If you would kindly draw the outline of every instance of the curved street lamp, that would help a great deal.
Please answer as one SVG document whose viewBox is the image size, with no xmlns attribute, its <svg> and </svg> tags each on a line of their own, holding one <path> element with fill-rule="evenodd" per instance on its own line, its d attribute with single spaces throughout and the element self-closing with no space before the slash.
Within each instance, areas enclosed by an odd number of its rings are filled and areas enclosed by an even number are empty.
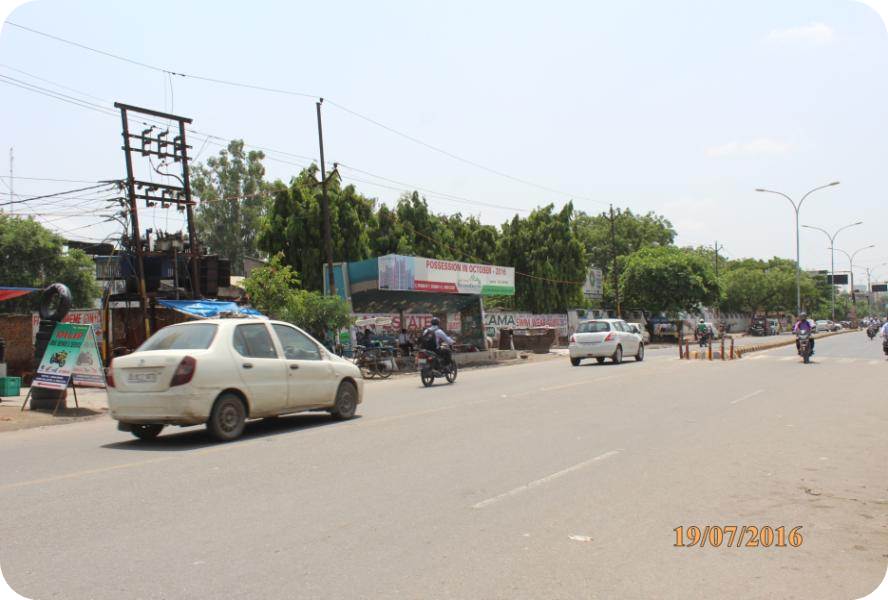
<svg viewBox="0 0 888 600">
<path fill-rule="evenodd" d="M 799 212 L 804 201 L 809 195 L 816 191 L 829 187 L 838 185 L 839 181 L 834 181 L 824 185 L 820 186 L 813 189 L 804 194 L 797 204 L 790 196 L 781 192 L 760 188 L 756 188 L 756 192 L 777 194 L 787 199 L 791 204 L 795 212 L 796 234 L 796 267 L 797 309 L 796 314 L 801 313 L 800 282 L 800 255 L 799 232 Z"/>
<path fill-rule="evenodd" d="M 834 280 L 835 271 L 834 252 L 834 241 L 839 232 L 854 226 L 861 225 L 863 221 L 859 221 L 840 228 L 831 235 L 827 230 L 819 227 L 807 225 L 802 225 L 802 227 L 822 232 L 827 236 L 830 241 L 831 259 L 831 268 L 830 273 L 833 280 Z M 831 285 L 831 292 L 832 319 L 834 322 L 836 317 L 835 298 L 835 285 Z"/>
<path fill-rule="evenodd" d="M 839 248 L 833 248 L 837 251 L 841 252 L 847 256 L 849 260 L 850 281 L 852 305 L 852 313 L 856 318 L 856 304 L 855 306 L 856 296 L 854 286 L 853 261 L 855 256 L 861 251 L 874 248 L 874 243 L 856 250 L 852 253 L 848 253 L 848 252 Z"/>
</svg>

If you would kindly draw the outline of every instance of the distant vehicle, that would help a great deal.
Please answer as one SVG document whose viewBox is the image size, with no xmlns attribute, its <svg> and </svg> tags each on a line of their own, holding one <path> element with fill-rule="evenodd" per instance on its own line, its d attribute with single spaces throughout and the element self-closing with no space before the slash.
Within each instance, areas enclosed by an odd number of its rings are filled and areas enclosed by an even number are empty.
<svg viewBox="0 0 888 600">
<path fill-rule="evenodd" d="M 777 319 L 758 316 L 752 318 L 749 326 L 748 333 L 755 336 L 763 336 L 774 335 L 780 331 L 779 321 Z"/>
<path fill-rule="evenodd" d="M 826 320 L 817 320 L 815 323 L 815 332 L 826 332 L 830 331 L 830 321 Z"/>
<path fill-rule="evenodd" d="M 840 323 L 829 321 L 830 327 L 830 331 L 839 331 L 843 329 L 843 325 Z"/>
<path fill-rule="evenodd" d="M 363 379 L 357 366 L 329 351 L 307 333 L 287 323 L 263 319 L 227 318 L 177 324 L 160 329 L 133 353 L 113 358 L 107 374 L 108 398 L 111 417 L 118 421 L 118 428 L 145 440 L 155 439 L 166 425 L 184 426 L 205 424 L 212 436 L 221 441 L 233 440 L 242 434 L 247 419 L 265 418 L 311 410 L 327 411 L 338 419 L 351 419 L 362 400 Z"/>
<path fill-rule="evenodd" d="M 642 361 L 644 357 L 644 344 L 641 335 L 634 333 L 629 324 L 622 320 L 616 319 L 600 319 L 586 321 L 579 324 L 576 333 L 570 336 L 569 347 L 570 362 L 574 366 L 579 366 L 582 359 L 589 358 L 595 358 L 600 365 L 609 357 L 616 365 L 622 363 L 624 355 L 634 356 L 636 361 Z"/>
<path fill-rule="evenodd" d="M 632 331 L 632 332 L 642 336 L 642 341 L 646 344 L 650 343 L 651 337 L 650 333 L 639 323 L 627 323 Z"/>
</svg>

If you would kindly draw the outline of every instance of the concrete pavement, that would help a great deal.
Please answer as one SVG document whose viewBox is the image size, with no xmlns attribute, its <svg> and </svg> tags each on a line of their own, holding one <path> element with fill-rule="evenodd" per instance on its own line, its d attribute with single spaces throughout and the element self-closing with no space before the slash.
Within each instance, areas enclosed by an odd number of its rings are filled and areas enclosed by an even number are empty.
<svg viewBox="0 0 888 600">
<path fill-rule="evenodd" d="M 0 451 L 7 461 L 0 475 L 0 566 L 11 586 L 26 597 L 105 598 L 710 598 L 736 594 L 751 598 L 859 598 L 880 582 L 888 564 L 888 443 L 882 348 L 861 333 L 820 340 L 815 365 L 802 365 L 784 348 L 728 363 L 679 361 L 671 350 L 651 351 L 643 363 L 570 366 L 567 359 L 461 373 L 456 384 L 423 389 L 416 377 L 368 385 L 360 419 L 336 424 L 325 416 L 303 415 L 249 425 L 245 439 L 226 445 L 212 445 L 202 429 L 168 430 L 154 443 L 143 443 L 116 431 L 110 419 L 0 434 Z M 676 526 L 733 525 L 802 527 L 804 542 L 799 548 L 674 548 Z"/>
</svg>

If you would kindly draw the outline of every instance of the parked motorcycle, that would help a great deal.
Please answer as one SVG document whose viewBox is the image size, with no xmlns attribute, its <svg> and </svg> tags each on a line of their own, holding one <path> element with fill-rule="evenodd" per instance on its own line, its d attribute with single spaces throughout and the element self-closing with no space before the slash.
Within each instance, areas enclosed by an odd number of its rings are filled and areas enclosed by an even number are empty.
<svg viewBox="0 0 888 600">
<path fill-rule="evenodd" d="M 420 377 L 422 382 L 425 387 L 431 386 L 436 378 L 444 377 L 448 383 L 452 383 L 457 379 L 458 368 L 456 362 L 451 357 L 447 364 L 442 364 L 444 357 L 438 353 L 428 350 L 418 350 L 416 357 L 416 366 L 420 373 Z"/>
<path fill-rule="evenodd" d="M 806 365 L 810 362 L 811 350 L 811 332 L 806 330 L 805 331 L 801 331 L 797 334 L 798 344 L 798 354 L 803 357 L 803 361 Z"/>
</svg>

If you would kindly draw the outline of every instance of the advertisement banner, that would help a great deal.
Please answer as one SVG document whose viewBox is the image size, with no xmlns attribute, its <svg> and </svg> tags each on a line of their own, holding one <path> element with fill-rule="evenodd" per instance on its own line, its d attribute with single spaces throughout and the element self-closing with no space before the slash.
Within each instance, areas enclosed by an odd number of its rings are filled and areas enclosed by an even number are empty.
<svg viewBox="0 0 888 600">
<path fill-rule="evenodd" d="M 87 324 L 92 326 L 97 338 L 101 340 L 102 334 L 102 326 L 101 311 L 98 309 L 90 309 L 86 310 L 71 310 L 61 322 L 68 323 Z M 39 328 L 40 317 L 38 313 L 32 313 L 32 340 L 36 340 L 36 334 Z"/>
<path fill-rule="evenodd" d="M 86 325 L 67 323 L 59 323 L 55 329 L 39 365 L 32 386 L 53 389 L 66 389 L 81 352 L 81 348 L 88 339 L 93 340 L 90 325 Z"/>
<path fill-rule="evenodd" d="M 514 268 L 398 255 L 378 256 L 378 286 L 380 290 L 473 294 L 492 296 L 510 296 L 515 294 Z"/>
<path fill-rule="evenodd" d="M 91 329 L 88 335 L 82 346 L 73 369 L 72 373 L 74 380 L 74 384 L 79 387 L 97 387 L 102 388 L 106 387 L 103 365 L 100 355 L 96 337 Z"/>
<path fill-rule="evenodd" d="M 494 332 L 504 328 L 509 329 L 521 329 L 543 327 L 551 327 L 557 329 L 559 336 L 565 337 L 569 335 L 569 322 L 567 314 L 548 314 L 510 313 L 485 313 L 484 318 L 485 325 L 489 335 L 494 335 Z"/>
<path fill-rule="evenodd" d="M 352 315 L 358 324 L 357 329 L 369 328 L 373 332 L 378 334 L 397 335 L 402 328 L 413 334 L 418 334 L 431 325 L 433 314 L 419 314 L 405 313 L 403 323 L 398 313 L 353 313 Z M 459 313 L 448 313 L 446 323 L 441 322 L 447 332 L 457 332 L 461 331 L 461 318 Z M 372 324 L 372 320 L 378 320 L 381 324 Z"/>
<path fill-rule="evenodd" d="M 587 271 L 586 279 L 584 283 L 583 291 L 586 298 L 592 300 L 601 300 L 603 296 L 603 283 L 602 285 L 603 274 L 602 270 L 591 266 Z"/>
</svg>

